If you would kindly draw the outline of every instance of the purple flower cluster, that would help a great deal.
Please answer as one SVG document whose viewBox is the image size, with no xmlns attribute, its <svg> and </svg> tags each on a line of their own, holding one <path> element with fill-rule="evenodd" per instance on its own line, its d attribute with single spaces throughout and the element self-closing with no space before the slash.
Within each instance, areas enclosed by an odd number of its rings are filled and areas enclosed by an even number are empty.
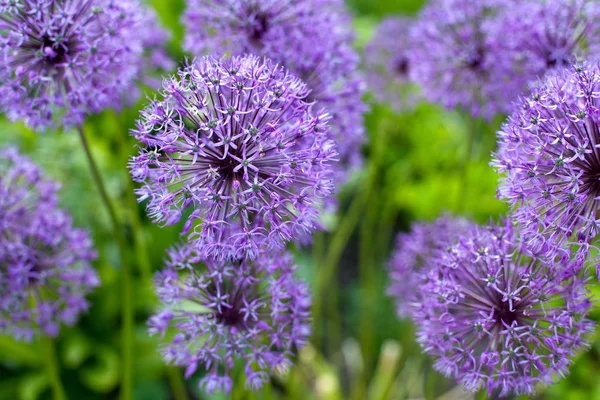
<svg viewBox="0 0 600 400">
<path fill-rule="evenodd" d="M 156 278 L 156 289 L 165 308 L 149 320 L 151 333 L 164 336 L 170 326 L 174 326 L 177 332 L 171 341 L 163 347 L 162 353 L 166 361 L 178 366 L 185 366 L 188 379 L 198 368 L 207 370 L 199 384 L 209 392 L 222 391 L 229 394 L 233 386 L 232 371 L 236 362 L 242 363 L 248 389 L 256 390 L 269 381 L 270 373 L 286 371 L 292 364 L 291 358 L 295 350 L 304 346 L 310 334 L 310 313 L 311 299 L 307 285 L 294 278 L 294 267 L 292 257 L 284 253 L 271 254 L 262 252 L 256 260 L 238 259 L 223 263 L 204 258 L 188 245 L 171 250 L 167 269 L 159 273 Z M 185 276 L 180 278 L 178 271 L 183 271 Z M 205 262 L 205 268 L 200 267 L 199 262 Z"/>
<path fill-rule="evenodd" d="M 350 18 L 342 0 L 307 0 L 293 1 L 267 0 L 263 1 L 249 0 L 190 0 L 184 18 L 187 29 L 185 47 L 194 55 L 231 53 L 235 55 L 252 54 L 267 57 L 284 67 L 304 81 L 310 90 L 307 100 L 316 102 L 330 113 L 332 120 L 329 136 L 336 142 L 340 156 L 341 168 L 356 168 L 362 161 L 361 147 L 365 139 L 362 116 L 367 109 L 362 99 L 365 92 L 365 86 L 358 69 L 360 59 L 352 47 L 353 37 Z M 339 169 L 338 182 L 346 175 Z"/>
<path fill-rule="evenodd" d="M 140 71 L 147 63 L 142 62 L 146 35 L 140 33 L 160 30 L 147 15 L 138 0 L 19 0 L 0 2 L 0 110 L 5 111 L 11 120 L 24 120 L 33 127 L 40 129 L 81 124 L 86 114 L 98 112 L 106 108 L 120 108 L 134 83 L 148 71 Z"/>
<path fill-rule="evenodd" d="M 570 260 L 569 251 L 551 252 L 540 254 L 525 251 L 524 240 L 508 225 L 476 227 L 459 236 L 459 240 L 438 255 L 425 283 L 419 288 L 427 295 L 418 305 L 413 317 L 418 324 L 418 340 L 426 352 L 437 358 L 434 367 L 444 375 L 456 378 L 468 389 L 474 391 L 484 387 L 492 397 L 534 393 L 536 384 L 549 384 L 566 375 L 574 355 L 588 346 L 588 340 L 594 324 L 586 318 L 591 306 L 591 300 L 585 288 L 585 280 L 577 276 L 583 267 L 581 258 Z"/>
<path fill-rule="evenodd" d="M 519 12 L 506 13 L 504 23 L 515 36 L 512 41 L 508 41 L 507 46 L 504 50 L 519 52 L 521 57 L 525 60 L 526 69 L 522 73 L 527 74 L 533 79 L 543 76 L 549 70 L 561 69 L 575 63 L 579 57 L 584 56 L 598 57 L 600 49 L 600 6 L 594 0 L 557 0 L 549 1 L 527 0 L 519 3 Z"/>
<path fill-rule="evenodd" d="M 558 73 L 552 74 L 533 87 L 528 97 L 522 99 L 518 107 L 498 133 L 498 149 L 493 164 L 499 172 L 504 173 L 498 196 L 507 200 L 515 210 L 514 217 L 523 228 L 533 233 L 540 232 L 545 235 L 537 241 L 549 238 L 561 240 L 575 235 L 575 240 L 589 240 L 598 234 L 600 198 L 600 152 L 598 146 L 600 142 L 600 68 L 596 65 L 578 65 Z"/>
<path fill-rule="evenodd" d="M 171 37 L 170 33 L 162 28 L 157 15 L 153 8 L 143 6 L 140 10 L 140 16 L 135 31 L 137 36 L 141 42 L 141 47 L 143 51 L 142 55 L 136 58 L 138 75 L 135 81 L 156 90 L 161 88 L 161 76 L 174 70 L 176 65 L 167 52 L 167 45 Z M 127 98 L 127 104 L 132 104 L 138 101 L 140 97 L 140 90 L 129 87 L 123 95 Z"/>
<path fill-rule="evenodd" d="M 48 336 L 58 336 L 60 323 L 73 324 L 88 307 L 85 296 L 99 285 L 99 280 L 90 263 L 96 256 L 87 232 L 74 228 L 70 217 L 57 207 L 56 184 L 44 178 L 39 168 L 12 148 L 0 149 L 0 333 L 10 335 L 19 340 L 31 341 L 35 333 L 39 331 Z"/>
<path fill-rule="evenodd" d="M 413 45 L 410 31 L 414 23 L 411 18 L 403 17 L 389 17 L 381 22 L 377 28 L 373 37 L 365 49 L 365 62 L 367 70 L 366 76 L 368 85 L 377 102 L 390 105 L 394 110 L 404 111 L 413 109 L 420 99 L 420 95 L 412 80 L 411 76 L 414 60 L 412 49 Z"/>
<path fill-rule="evenodd" d="M 430 223 L 419 223 L 412 226 L 411 233 L 400 233 L 397 237 L 395 251 L 388 265 L 389 277 L 391 282 L 388 288 L 388 295 L 394 298 L 398 315 L 402 318 L 411 318 L 414 306 L 424 299 L 427 295 L 421 288 L 428 276 L 428 271 L 432 269 L 435 260 L 439 252 L 444 251 L 457 240 L 459 234 L 464 233 L 471 224 L 467 220 L 444 217 Z"/>
<path fill-rule="evenodd" d="M 136 191 L 141 201 L 149 199 L 148 212 L 155 222 L 169 225 L 185 219 L 185 233 L 194 228 L 197 245 L 206 255 L 217 257 L 255 257 L 265 248 L 277 248 L 293 238 L 300 239 L 316 228 L 320 206 L 333 190 L 331 165 L 337 156 L 334 146 L 327 138 L 327 113 L 313 111 L 313 105 L 306 100 L 308 91 L 301 81 L 270 61 L 251 56 L 219 60 L 209 57 L 199 59 L 179 71 L 179 75 L 165 80 L 161 99 L 153 101 L 142 113 L 142 117 L 132 134 L 144 144 L 140 154 L 131 160 L 130 167 L 133 178 L 145 185 Z"/>
<path fill-rule="evenodd" d="M 460 107 L 475 117 L 491 118 L 498 113 L 510 112 L 512 103 L 518 96 L 530 77 L 522 73 L 523 67 L 519 53 L 505 51 L 505 43 L 511 40 L 512 32 L 506 30 L 504 16 L 512 1 L 488 0 L 434 0 L 423 9 L 411 32 L 411 61 L 411 74 L 414 81 L 419 84 L 425 97 L 430 101 L 441 104 L 448 108 Z"/>
</svg>

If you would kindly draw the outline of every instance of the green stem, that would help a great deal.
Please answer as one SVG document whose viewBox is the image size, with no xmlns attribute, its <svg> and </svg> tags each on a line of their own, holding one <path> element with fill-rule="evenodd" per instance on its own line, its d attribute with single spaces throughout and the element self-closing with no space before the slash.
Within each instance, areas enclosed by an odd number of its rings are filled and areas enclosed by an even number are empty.
<svg viewBox="0 0 600 400">
<path fill-rule="evenodd" d="M 167 378 L 168 378 L 174 400 L 188 400 L 187 389 L 186 391 L 185 383 L 181 375 L 181 372 L 179 368 L 170 366 L 166 368 Z"/>
<path fill-rule="evenodd" d="M 54 400 L 66 400 L 67 398 L 60 378 L 59 367 L 54 346 L 54 340 L 49 337 L 42 337 L 41 342 L 45 358 L 47 371 L 51 384 Z"/>
<path fill-rule="evenodd" d="M 362 310 L 360 318 L 361 326 L 372 328 L 368 329 L 361 329 L 359 340 L 361 347 L 365 365 L 365 373 L 370 375 L 373 356 L 374 329 L 373 325 L 374 319 L 374 305 L 375 289 L 374 274 L 376 270 L 373 254 L 374 237 L 375 233 L 374 230 L 377 210 L 379 205 L 372 205 L 375 207 L 369 207 L 365 217 L 362 221 L 359 240 L 359 276 L 361 289 L 362 305 Z"/>
<path fill-rule="evenodd" d="M 133 307 L 131 273 L 127 260 L 125 238 L 113 204 L 108 194 L 97 164 L 93 156 L 87 139 L 84 132 L 83 127 L 79 126 L 78 131 L 87 159 L 92 176 L 102 201 L 108 212 L 113 226 L 114 236 L 117 242 L 121 261 L 122 275 L 122 352 L 123 353 L 121 399 L 128 400 L 132 399 L 132 385 L 133 335 L 133 315 L 134 317 Z"/>
<path fill-rule="evenodd" d="M 342 220 L 331 241 L 323 263 L 320 266 L 317 259 L 315 264 L 319 267 L 316 284 L 317 288 L 314 298 L 313 308 L 314 334 L 315 348 L 320 348 L 320 329 L 321 319 L 323 312 L 322 306 L 323 298 L 326 294 L 326 289 L 336 274 L 339 261 L 348 242 L 360 219 L 364 204 L 366 203 L 367 197 L 364 191 L 355 197 L 346 215 Z"/>
</svg>

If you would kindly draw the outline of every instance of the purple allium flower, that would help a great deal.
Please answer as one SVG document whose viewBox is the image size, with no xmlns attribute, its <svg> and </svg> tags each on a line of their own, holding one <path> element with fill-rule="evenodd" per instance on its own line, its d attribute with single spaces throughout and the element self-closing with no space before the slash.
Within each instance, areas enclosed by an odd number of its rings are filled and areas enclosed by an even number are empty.
<svg viewBox="0 0 600 400">
<path fill-rule="evenodd" d="M 143 56 L 137 58 L 138 66 L 138 76 L 136 80 L 155 90 L 161 88 L 161 76 L 169 73 L 174 70 L 176 65 L 172 58 L 168 54 L 167 47 L 168 43 L 171 38 L 171 34 L 162 27 L 158 17 L 153 8 L 149 7 L 143 7 L 140 11 L 141 16 L 136 28 L 136 34 L 140 41 L 143 51 Z M 128 104 L 135 103 L 140 97 L 140 91 L 135 88 L 129 88 L 125 94 L 128 98 Z"/>
<path fill-rule="evenodd" d="M 413 19 L 406 17 L 389 17 L 381 22 L 377 28 L 373 37 L 365 49 L 365 61 L 367 69 L 367 83 L 377 102 L 391 105 L 394 110 L 401 111 L 410 110 L 414 108 L 420 99 L 419 92 L 410 78 L 413 61 L 413 43 L 409 35 L 410 30 L 414 23 Z"/>
<path fill-rule="evenodd" d="M 418 223 L 413 225 L 410 233 L 401 233 L 397 236 L 395 250 L 388 266 L 389 275 L 391 282 L 388 288 L 388 294 L 394 298 L 398 315 L 402 318 L 410 318 L 415 304 L 423 299 L 423 295 L 428 296 L 421 289 L 422 279 L 427 276 L 426 271 L 430 270 L 438 252 L 443 251 L 457 239 L 459 234 L 464 233 L 471 224 L 467 220 L 443 217 L 431 223 Z"/>
<path fill-rule="evenodd" d="M 459 107 L 477 117 L 491 118 L 498 113 L 509 112 L 512 108 L 512 103 L 526 85 L 526 77 L 522 76 L 518 53 L 507 52 L 503 43 L 509 40 L 512 33 L 506 30 L 502 17 L 511 2 L 504 0 L 432 0 L 422 11 L 411 32 L 412 52 L 411 75 L 414 81 L 421 86 L 423 95 L 430 101 L 441 104 L 449 109 Z"/>
<path fill-rule="evenodd" d="M 29 125 L 40 129 L 81 124 L 86 114 L 98 112 L 109 107 L 118 109 L 140 75 L 144 47 L 140 30 L 145 29 L 149 19 L 144 17 L 142 5 L 136 0 L 13 0 L 0 2 L 0 109 L 5 112 L 11 120 L 25 120 Z"/>
<path fill-rule="evenodd" d="M 550 384 L 566 375 L 574 355 L 588 346 L 588 339 L 595 326 L 586 317 L 591 307 L 591 301 L 585 286 L 585 279 L 578 277 L 583 268 L 582 257 L 572 261 L 567 251 L 539 254 L 530 253 L 523 244 L 523 240 L 509 225 L 474 227 L 444 252 L 440 252 L 421 290 L 429 296 L 424 297 L 414 318 L 418 326 L 418 340 L 426 353 L 436 357 L 434 368 L 447 376 L 456 378 L 469 390 L 474 391 L 484 387 L 492 397 L 534 393 L 537 384 Z"/>
<path fill-rule="evenodd" d="M 596 1 L 590 0 L 554 0 L 550 1 L 526 0 L 518 4 L 519 12 L 510 12 L 505 15 L 505 24 L 516 36 L 512 43 L 514 50 L 522 52 L 522 56 L 533 79 L 543 76 L 546 71 L 557 68 L 561 69 L 572 64 L 577 61 L 577 56 L 583 56 L 587 53 L 592 55 L 594 60 L 598 57 L 600 49 L 600 7 Z"/>
<path fill-rule="evenodd" d="M 44 178 L 39 168 L 12 148 L 0 149 L 0 333 L 12 336 L 19 340 L 30 341 L 37 331 L 50 336 L 58 336 L 60 323 L 74 325 L 81 313 L 87 311 L 88 305 L 84 297 L 100 284 L 98 278 L 90 263 L 96 256 L 87 232 L 73 228 L 71 218 L 57 207 L 56 184 Z"/>
<path fill-rule="evenodd" d="M 333 143 L 326 139 L 328 114 L 313 112 L 314 106 L 306 101 L 307 90 L 305 84 L 270 61 L 252 56 L 219 60 L 209 57 L 199 59 L 179 72 L 179 76 L 165 80 L 162 99 L 153 101 L 142 113 L 142 118 L 131 133 L 145 145 L 138 156 L 131 160 L 130 167 L 134 180 L 146 183 L 137 191 L 140 201 L 149 199 L 148 212 L 155 222 L 171 225 L 183 218 L 187 220 L 184 233 L 196 226 L 198 245 L 210 256 L 255 257 L 261 247 L 280 247 L 289 240 L 307 235 L 316 227 L 320 206 L 333 191 L 331 163 L 337 158 Z M 183 214 L 189 208 L 191 213 Z"/>
<path fill-rule="evenodd" d="M 176 333 L 172 340 L 162 348 L 162 354 L 168 363 L 186 367 L 186 377 L 190 377 L 198 368 L 206 370 L 206 374 L 199 383 L 209 392 L 222 391 L 229 393 L 233 384 L 232 371 L 234 364 L 243 366 L 247 388 L 254 390 L 262 387 L 272 373 L 286 371 L 291 365 L 294 352 L 306 344 L 311 330 L 310 315 L 311 299 L 307 285 L 294 278 L 295 267 L 291 256 L 285 253 L 271 254 L 264 252 L 254 261 L 240 259 L 223 263 L 201 257 L 188 245 L 171 250 L 167 269 L 156 275 L 156 289 L 165 308 L 149 320 L 150 332 L 164 336 L 170 327 L 175 327 Z M 198 264 L 201 260 L 206 264 L 206 270 L 200 273 Z M 185 270 L 185 278 L 180 278 L 177 270 Z"/>
<path fill-rule="evenodd" d="M 498 193 L 500 198 L 507 200 L 515 210 L 515 217 L 522 227 L 532 232 L 541 231 L 547 239 L 551 237 L 559 241 L 574 234 L 577 240 L 588 240 L 598 234 L 600 198 L 600 130 L 600 71 L 597 65 L 578 65 L 547 77 L 532 89 L 528 97 L 522 99 L 519 106 L 498 133 L 498 151 L 492 163 L 500 173 L 505 173 Z"/>
<path fill-rule="evenodd" d="M 365 140 L 363 117 L 366 107 L 363 99 L 366 89 L 362 76 L 358 72 L 360 59 L 352 45 L 353 39 L 350 16 L 342 0 L 301 0 L 297 1 L 283 0 L 188 0 L 184 21 L 187 28 L 185 48 L 196 56 L 229 52 L 235 55 L 252 54 L 267 57 L 284 67 L 304 81 L 310 90 L 308 100 L 315 101 L 329 112 L 332 118 L 329 135 L 336 143 L 340 156 L 340 161 L 337 181 L 341 183 L 347 174 L 341 169 L 357 168 L 362 162 L 361 148 Z"/>
</svg>

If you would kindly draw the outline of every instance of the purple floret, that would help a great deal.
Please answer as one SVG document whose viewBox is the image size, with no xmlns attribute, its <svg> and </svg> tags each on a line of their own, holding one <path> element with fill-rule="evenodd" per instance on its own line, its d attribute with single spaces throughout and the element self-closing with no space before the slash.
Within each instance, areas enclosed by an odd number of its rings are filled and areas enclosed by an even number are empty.
<svg viewBox="0 0 600 400">
<path fill-rule="evenodd" d="M 534 393 L 537 384 L 550 384 L 566 375 L 575 355 L 589 347 L 589 340 L 595 324 L 586 318 L 592 304 L 585 286 L 586 280 L 580 277 L 583 267 L 582 257 L 571 260 L 568 250 L 532 254 L 523 244 L 524 239 L 514 232 L 510 223 L 497 226 L 477 227 L 460 236 L 458 242 L 439 254 L 421 290 L 429 295 L 418 304 L 419 309 L 414 318 L 418 326 L 417 338 L 425 352 L 436 358 L 434 368 L 449 377 L 455 378 L 469 390 L 474 391 L 484 388 L 492 398 Z"/>
<path fill-rule="evenodd" d="M 149 11 L 136 0 L 17 0 L 0 2 L 0 108 L 12 120 L 23 120 L 29 125 L 37 129 L 68 127 L 81 124 L 87 114 L 100 112 L 106 108 L 119 109 L 125 100 L 131 100 L 131 91 L 136 92 L 135 84 L 147 71 L 141 71 L 149 64 L 144 61 L 144 33 L 147 29 L 160 30 L 147 15 Z"/>
<path fill-rule="evenodd" d="M 263 251 L 255 261 L 240 259 L 224 263 L 201 257 L 188 244 L 170 251 L 167 269 L 157 274 L 155 282 L 157 291 L 164 308 L 149 320 L 150 334 L 159 334 L 163 337 L 172 328 L 175 332 L 173 339 L 163 346 L 161 351 L 167 363 L 185 367 L 187 379 L 198 369 L 207 371 L 199 383 L 209 394 L 218 391 L 230 393 L 233 385 L 233 365 L 242 366 L 247 389 L 257 390 L 269 381 L 271 374 L 285 372 L 292 364 L 292 358 L 296 351 L 305 345 L 309 337 L 311 328 L 310 313 L 311 299 L 307 285 L 294 278 L 295 267 L 291 255 L 279 252 L 272 254 Z"/>
<path fill-rule="evenodd" d="M 525 86 L 529 77 L 522 74 L 523 62 L 518 52 L 507 51 L 507 43 L 511 41 L 514 33 L 506 28 L 503 18 L 504 12 L 513 12 L 514 3 L 509 0 L 432 0 L 422 11 L 411 33 L 411 39 L 414 44 L 411 76 L 421 87 L 423 95 L 432 102 L 441 104 L 449 109 L 458 107 L 476 117 L 493 118 L 496 114 L 511 112 L 513 103 Z"/>
<path fill-rule="evenodd" d="M 394 298 L 397 312 L 400 318 L 411 318 L 415 305 L 429 295 L 421 290 L 421 285 L 424 284 L 423 279 L 427 277 L 427 271 L 431 269 L 436 256 L 457 240 L 459 234 L 464 233 L 471 224 L 467 220 L 444 217 L 430 223 L 418 223 L 413 225 L 410 233 L 401 233 L 397 236 L 394 254 L 388 265 L 389 275 L 391 282 L 388 288 L 388 294 Z"/>
<path fill-rule="evenodd" d="M 600 69 L 595 65 L 578 65 L 550 75 L 533 87 L 528 97 L 522 99 L 518 107 L 498 133 L 498 151 L 492 163 L 503 176 L 498 196 L 508 201 L 515 210 L 515 218 L 523 228 L 533 233 L 540 232 L 544 236 L 533 240 L 543 242 L 550 238 L 559 242 L 573 235 L 575 240 L 588 241 L 598 234 L 600 198 L 600 150 L 597 146 L 600 142 L 599 120 L 600 112 Z"/>
<path fill-rule="evenodd" d="M 418 89 L 411 78 L 411 71 L 413 67 L 414 59 L 412 47 L 416 44 L 410 39 L 410 30 L 414 23 L 413 19 L 406 17 L 389 17 L 381 22 L 377 28 L 373 37 L 365 49 L 365 62 L 367 69 L 366 77 L 369 88 L 377 102 L 390 105 L 395 111 L 410 111 L 416 106 L 420 98 Z"/>
<path fill-rule="evenodd" d="M 39 168 L 12 148 L 0 149 L 0 334 L 10 335 L 18 340 L 31 341 L 35 333 L 57 337 L 61 322 L 71 326 L 76 323 L 80 315 L 88 310 L 88 303 L 84 297 L 100 284 L 97 275 L 90 263 L 96 257 L 88 233 L 73 227 L 70 216 L 57 207 L 56 184 L 44 178 Z"/>
<path fill-rule="evenodd" d="M 312 111 L 315 107 L 305 99 L 308 92 L 304 83 L 270 61 L 252 56 L 219 60 L 209 57 L 201 58 L 179 71 L 178 75 L 165 80 L 161 98 L 150 103 L 142 112 L 136 128 L 131 133 L 144 144 L 139 154 L 130 161 L 132 178 L 145 184 L 136 191 L 140 201 L 148 200 L 148 212 L 155 222 L 167 225 L 186 219 L 184 233 L 194 229 L 193 237 L 206 255 L 217 257 L 256 257 L 262 247 L 279 248 L 290 240 L 303 238 L 315 229 L 322 204 L 333 192 L 333 172 L 331 166 L 338 158 L 333 143 L 327 139 L 328 113 Z"/>
<path fill-rule="evenodd" d="M 318 102 L 319 106 L 326 108 L 332 118 L 329 136 L 335 141 L 340 155 L 337 182 L 342 183 L 349 169 L 354 169 L 361 165 L 362 159 L 361 148 L 365 140 L 363 117 L 366 107 L 363 97 L 367 88 L 359 71 L 360 58 L 352 46 L 354 38 L 351 28 L 351 18 L 342 0 L 302 0 L 298 1 L 280 0 L 188 0 L 184 20 L 187 27 L 185 45 L 186 49 L 196 56 L 207 54 L 221 55 L 226 52 L 236 55 L 253 54 L 267 57 L 286 68 L 305 82 L 310 90 L 309 100 Z"/>
</svg>

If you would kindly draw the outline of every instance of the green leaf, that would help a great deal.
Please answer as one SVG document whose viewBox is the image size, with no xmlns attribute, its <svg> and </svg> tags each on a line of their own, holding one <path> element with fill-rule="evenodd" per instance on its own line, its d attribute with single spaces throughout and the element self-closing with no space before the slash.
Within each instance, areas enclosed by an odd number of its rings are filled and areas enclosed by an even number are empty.
<svg viewBox="0 0 600 400">
<path fill-rule="evenodd" d="M 107 346 L 101 346 L 95 354 L 95 360 L 91 366 L 83 367 L 80 371 L 80 376 L 83 383 L 89 388 L 97 392 L 106 393 L 116 388 L 120 378 L 120 362 L 118 353 L 113 349 Z"/>
<path fill-rule="evenodd" d="M 49 381 L 46 372 L 41 372 L 39 373 L 27 375 L 21 379 L 19 386 L 19 400 L 34 400 L 38 399 L 41 395 L 49 386 Z"/>
<path fill-rule="evenodd" d="M 62 358 L 66 367 L 69 368 L 77 368 L 91 355 L 92 342 L 81 333 L 74 333 L 65 341 L 62 347 Z"/>
<path fill-rule="evenodd" d="M 1 359 L 3 363 L 11 363 L 20 366 L 36 366 L 41 364 L 41 359 L 38 352 L 30 345 L 18 342 L 7 336 L 0 336 L 0 353 L 3 357 Z"/>
</svg>

